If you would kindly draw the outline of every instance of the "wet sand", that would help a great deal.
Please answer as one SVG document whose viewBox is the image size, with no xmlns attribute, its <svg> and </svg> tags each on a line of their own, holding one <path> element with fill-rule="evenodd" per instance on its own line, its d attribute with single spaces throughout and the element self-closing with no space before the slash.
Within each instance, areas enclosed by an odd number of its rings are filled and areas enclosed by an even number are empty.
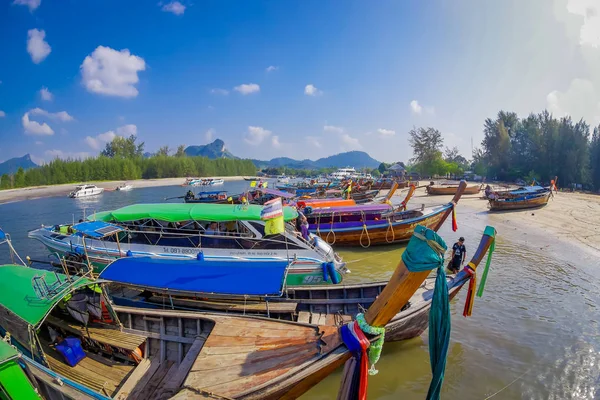
<svg viewBox="0 0 600 400">
<path fill-rule="evenodd" d="M 513 239 L 526 241 L 531 237 L 543 238 L 545 243 L 540 244 L 547 247 L 559 246 L 561 242 L 567 242 L 596 255 L 600 255 L 600 196 L 581 193 L 561 192 L 555 193 L 546 206 L 534 209 L 502 211 L 488 211 L 488 201 L 482 198 L 483 190 L 480 195 L 466 195 L 461 198 L 457 208 L 460 223 L 460 215 L 466 212 L 470 218 L 481 219 L 494 226 L 501 232 L 510 232 Z M 415 195 L 409 204 L 409 208 L 422 203 L 429 205 L 446 203 L 453 196 L 428 196 L 425 192 L 425 188 L 416 190 Z"/>
<path fill-rule="evenodd" d="M 61 196 L 65 196 L 75 189 L 76 183 L 67 184 L 44 186 L 40 186 L 24 188 L 5 190 L 0 191 L 0 204 L 17 201 L 28 200 L 46 197 Z M 136 188 L 156 187 L 182 185 L 186 178 L 165 178 L 161 179 L 143 179 L 127 181 L 96 181 L 84 182 L 87 184 L 92 184 L 107 189 L 113 189 L 126 182 Z M 227 177 L 213 177 L 229 181 L 242 180 L 243 176 L 229 176 Z"/>
</svg>

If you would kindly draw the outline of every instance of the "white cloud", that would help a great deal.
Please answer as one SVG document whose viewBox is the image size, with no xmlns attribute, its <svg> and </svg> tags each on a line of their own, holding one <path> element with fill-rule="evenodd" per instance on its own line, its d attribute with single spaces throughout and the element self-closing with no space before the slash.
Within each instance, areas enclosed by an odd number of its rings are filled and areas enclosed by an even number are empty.
<svg viewBox="0 0 600 400">
<path fill-rule="evenodd" d="M 279 136 L 275 135 L 271 137 L 271 141 L 272 147 L 277 148 L 281 148 L 282 145 L 280 141 L 279 140 Z"/>
<path fill-rule="evenodd" d="M 185 11 L 186 7 L 181 3 L 178 1 L 172 1 L 162 6 L 162 11 L 169 12 L 170 12 L 176 15 L 183 15 Z"/>
<path fill-rule="evenodd" d="M 49 44 L 44 40 L 46 34 L 44 30 L 32 29 L 28 31 L 27 47 L 27 51 L 30 55 L 33 62 L 37 64 L 43 61 L 51 52 L 51 48 Z"/>
<path fill-rule="evenodd" d="M 52 101 L 53 99 L 53 95 L 46 87 L 42 87 L 42 88 L 40 91 L 40 95 L 43 101 Z"/>
<path fill-rule="evenodd" d="M 37 135 L 52 135 L 55 133 L 50 126 L 45 122 L 41 124 L 39 122 L 33 121 L 29 119 L 29 112 L 26 112 L 22 118 L 22 124 L 26 134 Z"/>
<path fill-rule="evenodd" d="M 89 92 L 102 94 L 111 96 L 130 97 L 134 97 L 138 95 L 138 91 L 135 86 L 139 81 L 138 72 L 145 70 L 146 66 L 144 59 L 131 54 L 129 50 L 125 49 L 118 51 L 108 47 L 98 46 L 91 55 L 87 56 L 80 67 L 82 76 L 82 83 Z"/>
<path fill-rule="evenodd" d="M 307 142 L 311 145 L 317 148 L 322 148 L 322 146 L 318 138 L 313 136 L 307 136 L 306 139 Z"/>
<path fill-rule="evenodd" d="M 271 135 L 272 132 L 261 127 L 253 126 L 248 126 L 248 131 L 245 136 L 244 140 L 251 145 L 257 145 L 263 142 L 267 137 Z"/>
<path fill-rule="evenodd" d="M 344 128 L 342 127 L 335 126 L 329 125 L 325 125 L 323 128 L 323 130 L 327 132 L 342 133 L 344 132 Z"/>
<path fill-rule="evenodd" d="M 424 110 L 426 114 L 430 114 L 431 115 L 435 114 L 435 110 L 434 107 L 424 106 L 420 104 L 417 100 L 412 100 L 410 103 L 410 108 L 412 113 L 416 115 L 422 115 Z"/>
<path fill-rule="evenodd" d="M 412 100 L 410 103 L 410 107 L 413 114 L 421 114 L 422 112 L 422 106 L 420 105 L 419 104 L 417 100 Z"/>
<path fill-rule="evenodd" d="M 276 71 L 280 68 L 278 66 L 274 66 L 272 65 L 266 68 L 266 72 L 271 72 Z"/>
<path fill-rule="evenodd" d="M 210 90 L 211 95 L 212 94 L 225 96 L 229 94 L 229 91 L 225 89 L 218 88 L 214 88 Z"/>
<path fill-rule="evenodd" d="M 41 0 L 14 0 L 13 3 L 15 5 L 23 5 L 28 7 L 30 12 L 32 12 L 40 6 L 41 2 Z"/>
<path fill-rule="evenodd" d="M 45 155 L 51 158 L 52 159 L 60 158 L 61 159 L 83 159 L 91 157 L 90 153 L 86 152 L 65 152 L 61 150 L 53 149 L 54 150 L 49 150 L 45 151 Z"/>
<path fill-rule="evenodd" d="M 60 121 L 65 122 L 73 121 L 74 119 L 72 116 L 65 111 L 61 111 L 56 113 L 51 113 L 45 110 L 39 108 L 35 108 L 29 111 L 29 113 L 33 115 L 37 115 L 44 116 L 51 119 Z"/>
<path fill-rule="evenodd" d="M 363 147 L 362 146 L 357 138 L 352 137 L 345 133 L 341 135 L 341 140 L 343 144 L 342 148 L 345 150 L 359 149 Z"/>
<path fill-rule="evenodd" d="M 314 96 L 318 96 L 322 94 L 323 92 L 315 87 L 313 84 L 309 84 L 305 86 L 304 93 L 305 95 Z"/>
<path fill-rule="evenodd" d="M 88 135 L 84 140 L 89 147 L 95 150 L 99 150 L 107 143 L 111 142 L 116 136 L 127 137 L 131 135 L 137 135 L 137 126 L 133 124 L 129 124 L 116 128 L 116 130 L 111 130 L 100 134 L 94 137 Z"/>
<path fill-rule="evenodd" d="M 258 84 L 251 83 L 247 84 L 242 84 L 233 88 L 235 90 L 244 95 L 246 95 L 260 91 L 260 87 Z"/>
<path fill-rule="evenodd" d="M 393 130 L 392 130 L 380 128 L 377 131 L 379 134 L 380 135 L 384 137 L 389 137 L 394 136 L 396 132 Z"/>
<path fill-rule="evenodd" d="M 6 113 L 4 111 L 0 110 L 0 118 L 4 118 L 6 115 Z"/>
<path fill-rule="evenodd" d="M 596 0 L 568 0 L 567 5 L 567 11 L 572 14 L 582 17 L 583 19 L 579 33 L 579 43 L 583 46 L 590 46 L 594 48 L 600 48 L 600 3 Z"/>
<path fill-rule="evenodd" d="M 548 94 L 546 99 L 548 108 L 555 116 L 560 117 L 570 115 L 574 120 L 578 120 L 582 118 L 592 125 L 597 126 L 600 122 L 600 94 L 596 90 L 593 83 L 587 80 L 581 79 L 574 79 L 566 91 L 562 92 L 556 90 Z"/>
<path fill-rule="evenodd" d="M 215 131 L 212 127 L 205 132 L 205 138 L 207 142 L 212 142 L 214 137 Z"/>
<path fill-rule="evenodd" d="M 120 136 L 126 136 L 137 135 L 137 126 L 134 124 L 127 124 L 125 125 L 117 128 L 116 130 L 116 134 Z"/>
</svg>

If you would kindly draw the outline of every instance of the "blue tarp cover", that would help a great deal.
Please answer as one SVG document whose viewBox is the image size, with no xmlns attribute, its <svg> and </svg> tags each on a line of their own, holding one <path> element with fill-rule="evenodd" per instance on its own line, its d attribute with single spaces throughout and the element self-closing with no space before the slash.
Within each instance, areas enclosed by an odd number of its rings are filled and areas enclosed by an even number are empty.
<svg viewBox="0 0 600 400">
<path fill-rule="evenodd" d="M 101 238 L 113 235 L 124 230 L 120 227 L 116 225 L 101 221 L 87 221 L 76 224 L 72 226 L 77 235 L 82 236 L 86 236 L 94 238 Z"/>
<path fill-rule="evenodd" d="M 230 261 L 161 259 L 148 257 L 125 257 L 116 260 L 102 271 L 100 278 L 120 283 L 163 290 L 196 293 L 209 293 L 229 295 L 272 296 L 278 296 L 282 294 L 286 268 L 289 264 L 285 261 Z"/>
<path fill-rule="evenodd" d="M 0 229 L 0 240 L 2 240 L 6 239 L 6 235 L 2 229 Z"/>
</svg>

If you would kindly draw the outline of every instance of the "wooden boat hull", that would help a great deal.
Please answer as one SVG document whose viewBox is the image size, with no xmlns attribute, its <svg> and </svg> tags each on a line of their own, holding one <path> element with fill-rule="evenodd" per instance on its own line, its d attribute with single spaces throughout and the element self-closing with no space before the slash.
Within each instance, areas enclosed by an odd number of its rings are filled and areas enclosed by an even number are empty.
<svg viewBox="0 0 600 400">
<path fill-rule="evenodd" d="M 458 185 L 439 186 L 433 185 L 435 186 L 426 186 L 426 190 L 429 195 L 452 195 L 456 192 Z M 463 194 L 468 195 L 478 194 L 481 189 L 481 185 L 468 185 L 465 189 Z"/>
<path fill-rule="evenodd" d="M 113 300 L 117 305 L 153 308 L 173 307 L 173 309 L 218 312 L 225 312 L 232 315 L 256 315 L 310 324 L 339 326 L 351 320 L 353 316 L 369 308 L 385 287 L 386 281 L 373 283 L 346 285 L 330 285 L 317 288 L 307 286 L 288 289 L 284 298 L 274 298 L 267 301 L 261 300 L 232 301 L 225 299 L 197 299 L 172 297 L 156 294 L 146 299 L 139 295 L 133 296 L 127 293 L 135 290 L 116 286 L 111 291 Z M 430 307 L 430 296 L 435 284 L 435 277 L 431 276 L 410 299 L 410 305 L 396 315 L 386 326 L 386 341 L 398 341 L 410 339 L 419 336 L 428 326 L 428 318 Z M 456 295 L 461 285 L 453 286 L 453 280 L 449 277 L 449 294 L 451 298 Z"/>
<path fill-rule="evenodd" d="M 527 199 L 489 199 L 489 206 L 491 211 L 514 210 L 536 208 L 544 206 L 547 204 L 551 195 L 551 191 L 544 194 L 533 198 Z"/>
</svg>

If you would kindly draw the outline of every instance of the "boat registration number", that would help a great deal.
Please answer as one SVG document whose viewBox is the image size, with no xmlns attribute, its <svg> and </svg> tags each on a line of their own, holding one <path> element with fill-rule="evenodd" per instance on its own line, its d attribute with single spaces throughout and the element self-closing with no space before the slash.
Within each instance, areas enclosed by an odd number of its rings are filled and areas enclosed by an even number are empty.
<svg viewBox="0 0 600 400">
<path fill-rule="evenodd" d="M 196 254 L 201 250 L 193 248 L 188 248 L 168 247 L 163 247 L 163 251 L 164 253 L 173 254 Z"/>
</svg>

